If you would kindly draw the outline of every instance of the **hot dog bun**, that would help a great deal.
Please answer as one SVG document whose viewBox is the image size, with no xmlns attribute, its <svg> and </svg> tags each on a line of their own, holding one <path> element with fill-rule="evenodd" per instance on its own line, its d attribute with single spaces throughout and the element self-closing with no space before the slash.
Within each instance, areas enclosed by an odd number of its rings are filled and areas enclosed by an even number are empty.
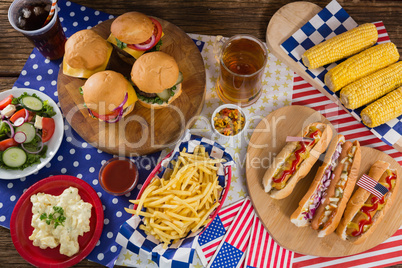
<svg viewBox="0 0 402 268">
<path fill-rule="evenodd" d="M 311 228 L 319 230 L 318 237 L 323 237 L 330 234 L 335 230 L 339 223 L 348 201 L 354 189 L 357 177 L 359 172 L 361 159 L 361 153 L 359 141 L 354 141 L 352 145 L 351 141 L 346 141 L 342 146 L 342 151 L 339 157 L 337 165 L 333 172 L 334 176 L 331 183 L 326 192 L 325 198 L 321 203 L 317 210 L 311 223 Z M 348 172 L 344 173 L 346 169 Z"/>
<path fill-rule="evenodd" d="M 273 199 L 282 199 L 290 195 L 298 181 L 306 176 L 319 157 L 326 149 L 332 138 L 332 130 L 330 126 L 324 123 L 317 122 L 307 125 L 298 135 L 299 137 L 303 137 L 308 134 L 310 127 L 315 127 L 323 132 L 320 138 L 310 151 L 307 158 L 303 160 L 298 168 L 291 176 L 287 182 L 285 187 L 279 190 L 272 187 L 273 179 L 276 172 L 286 160 L 295 150 L 299 142 L 288 142 L 275 158 L 265 173 L 262 181 L 265 192 L 268 192 Z"/>
<path fill-rule="evenodd" d="M 327 188 L 329 187 L 326 182 L 332 180 L 327 176 L 331 177 L 332 170 L 335 166 L 337 158 L 339 157 L 340 153 L 339 147 L 345 142 L 345 137 L 339 134 L 337 137 L 332 140 L 327 150 L 323 163 L 318 170 L 314 179 L 309 189 L 305 195 L 301 200 L 298 207 L 291 216 L 291 222 L 295 224 L 298 227 L 303 227 L 311 225 L 311 220 L 325 193 Z M 326 171 L 329 170 L 330 172 Z"/>
<path fill-rule="evenodd" d="M 396 175 L 396 181 L 394 187 L 384 197 L 385 203 L 384 207 L 380 211 L 376 211 L 373 217 L 372 216 L 373 223 L 367 231 L 360 235 L 356 237 L 348 236 L 346 232 L 348 228 L 348 224 L 355 218 L 362 207 L 371 197 L 371 193 L 362 188 L 359 187 L 350 199 L 348 203 L 343 217 L 336 231 L 336 232 L 343 240 L 347 240 L 355 244 L 360 244 L 366 240 L 374 231 L 392 205 L 395 198 L 396 198 L 398 189 L 399 189 L 400 180 L 398 176 L 397 170 L 390 170 L 389 168 L 390 164 L 384 161 L 378 160 L 373 165 L 370 169 L 368 175 L 370 177 L 376 181 L 380 181 L 380 183 L 384 183 L 384 178 L 388 176 L 387 172 L 390 171 Z"/>
</svg>

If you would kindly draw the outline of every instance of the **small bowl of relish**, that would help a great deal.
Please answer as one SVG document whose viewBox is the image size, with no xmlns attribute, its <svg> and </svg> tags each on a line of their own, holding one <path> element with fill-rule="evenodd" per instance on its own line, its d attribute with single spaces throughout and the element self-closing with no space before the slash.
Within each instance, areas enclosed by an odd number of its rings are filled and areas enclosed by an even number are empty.
<svg viewBox="0 0 402 268">
<path fill-rule="evenodd" d="M 105 162 L 101 168 L 99 174 L 99 181 L 102 188 L 108 193 L 113 195 L 118 196 L 124 195 L 132 191 L 138 182 L 138 171 L 137 167 L 135 163 L 129 159 L 124 157 L 114 157 Z"/>
<path fill-rule="evenodd" d="M 247 118 L 244 112 L 239 106 L 231 104 L 226 104 L 218 107 L 214 112 L 211 119 L 211 124 L 213 128 L 215 133 L 221 138 L 225 138 L 234 137 L 239 135 L 243 132 L 246 127 Z"/>
</svg>

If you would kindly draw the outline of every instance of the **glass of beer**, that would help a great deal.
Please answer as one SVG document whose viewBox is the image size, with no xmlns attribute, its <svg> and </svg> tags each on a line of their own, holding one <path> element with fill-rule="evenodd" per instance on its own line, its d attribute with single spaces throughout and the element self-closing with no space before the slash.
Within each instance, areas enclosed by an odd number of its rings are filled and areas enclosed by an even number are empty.
<svg viewBox="0 0 402 268">
<path fill-rule="evenodd" d="M 57 5 L 55 11 L 51 19 L 47 23 L 46 20 L 49 14 L 52 3 L 50 0 L 14 0 L 8 11 L 8 19 L 13 28 L 17 30 L 27 37 L 40 52 L 45 57 L 50 60 L 55 60 L 61 58 L 64 54 L 64 47 L 66 40 L 66 38 L 58 16 Z"/>
<path fill-rule="evenodd" d="M 264 44 L 258 39 L 250 35 L 243 34 L 241 35 L 236 35 L 224 42 L 218 54 L 218 58 L 220 65 L 219 76 L 217 80 L 216 87 L 217 93 L 220 99 L 226 103 L 236 104 L 242 107 L 248 106 L 256 102 L 261 95 L 262 83 L 262 77 L 267 61 L 268 52 Z"/>
</svg>

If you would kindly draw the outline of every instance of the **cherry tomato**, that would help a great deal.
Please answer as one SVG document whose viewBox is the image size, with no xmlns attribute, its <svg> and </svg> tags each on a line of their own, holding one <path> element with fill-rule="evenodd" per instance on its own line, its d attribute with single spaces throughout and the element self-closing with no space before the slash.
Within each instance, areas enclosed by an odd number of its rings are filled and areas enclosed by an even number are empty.
<svg viewBox="0 0 402 268">
<path fill-rule="evenodd" d="M 17 146 L 18 144 L 13 138 L 10 138 L 0 141 L 0 151 L 5 151 L 7 148 Z"/>
<path fill-rule="evenodd" d="M 100 115 L 97 113 L 91 110 L 92 114 L 97 118 L 103 121 L 108 120 L 112 120 L 116 118 L 119 114 L 119 110 L 117 110 L 112 113 L 105 115 Z"/>
<path fill-rule="evenodd" d="M 55 128 L 55 123 L 53 118 L 49 118 L 45 117 L 42 120 L 42 142 L 47 142 L 53 135 Z"/>
<path fill-rule="evenodd" d="M 8 106 L 11 102 L 13 98 L 13 95 L 10 95 L 4 99 L 0 101 L 0 110 L 1 110 Z"/>
</svg>

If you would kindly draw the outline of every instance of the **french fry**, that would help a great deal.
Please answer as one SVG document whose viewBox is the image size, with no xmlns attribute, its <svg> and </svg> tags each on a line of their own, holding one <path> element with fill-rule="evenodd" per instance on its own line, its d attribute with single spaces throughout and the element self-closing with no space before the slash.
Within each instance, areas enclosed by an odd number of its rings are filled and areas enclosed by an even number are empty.
<svg viewBox="0 0 402 268">
<path fill-rule="evenodd" d="M 187 153 L 185 149 L 180 153 L 176 161 L 172 161 L 161 178 L 155 177 L 146 188 L 141 196 L 138 200 L 130 200 L 130 202 L 137 205 L 137 210 L 125 208 L 126 212 L 138 215 L 143 216 L 142 223 L 140 227 L 147 235 L 151 235 L 161 242 L 165 248 L 171 243 L 175 243 L 186 236 L 189 232 L 196 232 L 211 221 L 209 217 L 214 210 L 219 206 L 219 198 L 222 187 L 219 186 L 217 172 L 224 159 L 211 159 L 203 146 L 197 146 L 192 154 Z M 142 211 L 144 207 L 146 211 Z"/>
</svg>

